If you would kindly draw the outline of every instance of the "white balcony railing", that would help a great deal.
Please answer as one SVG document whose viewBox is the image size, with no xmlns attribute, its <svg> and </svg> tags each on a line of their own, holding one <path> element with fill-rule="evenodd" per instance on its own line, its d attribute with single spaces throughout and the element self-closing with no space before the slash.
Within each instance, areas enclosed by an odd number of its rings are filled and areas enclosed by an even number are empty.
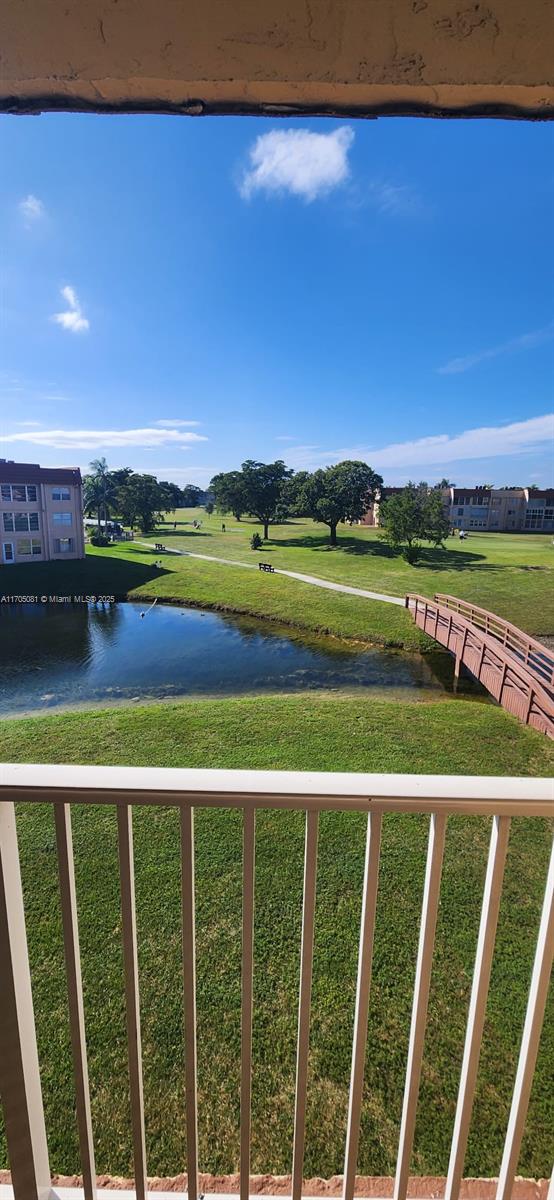
<svg viewBox="0 0 554 1200">
<path fill-rule="evenodd" d="M 203 806 L 243 809 L 242 1020 L 240 1107 L 240 1196 L 245 1200 L 249 1195 L 253 974 L 255 823 L 257 808 L 294 809 L 306 811 L 306 827 L 292 1180 L 292 1200 L 300 1200 L 303 1171 L 319 813 L 328 810 L 367 812 L 367 832 L 343 1188 L 344 1200 L 352 1200 L 356 1176 L 369 1005 L 382 817 L 389 812 L 429 813 L 429 836 L 394 1198 L 405 1200 L 414 1135 L 447 820 L 450 814 L 480 815 L 491 819 L 491 834 L 445 1200 L 456 1200 L 459 1194 L 477 1075 L 511 817 L 517 816 L 554 817 L 554 794 L 550 781 L 506 778 L 10 765 L 0 767 L 0 1083 L 15 1200 L 46 1200 L 64 1192 L 52 1191 L 36 1041 L 15 816 L 16 802 L 53 802 L 54 809 L 76 1102 L 84 1198 L 93 1200 L 96 1190 L 71 829 L 71 804 L 111 804 L 117 807 L 128 1052 L 136 1198 L 143 1200 L 147 1192 L 133 859 L 132 809 L 134 805 L 175 805 L 180 811 L 188 1197 L 198 1200 L 196 1043 L 194 850 L 193 809 Z M 554 947 L 554 848 L 546 882 L 518 1066 L 496 1192 L 497 1200 L 509 1200 L 517 1166 L 545 1008 Z"/>
</svg>

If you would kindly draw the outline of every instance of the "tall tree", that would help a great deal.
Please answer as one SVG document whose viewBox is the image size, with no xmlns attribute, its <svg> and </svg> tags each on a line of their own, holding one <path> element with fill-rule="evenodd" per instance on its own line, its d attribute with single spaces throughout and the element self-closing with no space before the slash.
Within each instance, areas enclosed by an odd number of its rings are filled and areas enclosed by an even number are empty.
<svg viewBox="0 0 554 1200">
<path fill-rule="evenodd" d="M 396 549 L 401 549 L 408 561 L 416 561 L 421 541 L 428 541 L 436 546 L 440 546 L 449 533 L 450 523 L 440 492 L 435 489 L 429 489 L 426 483 L 417 484 L 410 482 L 402 491 L 384 500 L 380 506 L 379 517 L 382 537 Z"/>
<path fill-rule="evenodd" d="M 247 509 L 247 500 L 244 476 L 242 471 L 231 471 L 216 474 L 211 481 L 209 487 L 214 494 L 215 503 L 219 511 L 224 513 L 232 512 L 236 520 L 240 521 L 242 515 Z"/>
<path fill-rule="evenodd" d="M 244 482 L 245 496 L 245 509 L 262 523 L 264 531 L 264 539 L 268 538 L 269 525 L 274 520 L 283 498 L 285 481 L 291 477 L 292 472 L 281 459 L 269 464 L 265 464 L 252 460 L 247 460 L 242 465 L 242 474 Z"/>
<path fill-rule="evenodd" d="M 102 507 L 104 495 L 104 488 L 102 484 L 98 479 L 91 475 L 85 475 L 83 481 L 83 505 L 85 516 L 92 517 L 95 513 L 97 518 L 98 534 L 101 530 L 101 521 Z"/>
<path fill-rule="evenodd" d="M 151 475 L 134 473 L 120 490 L 119 499 L 121 514 L 125 522 L 132 526 L 137 522 L 143 533 L 151 532 L 157 522 L 161 517 L 167 499 L 167 495 L 156 479 Z"/>
<path fill-rule="evenodd" d="M 118 488 L 128 481 L 133 472 L 132 468 L 125 467 L 109 471 L 110 478 L 115 486 Z"/>
<path fill-rule="evenodd" d="M 163 502 L 166 506 L 163 511 L 174 513 L 176 508 L 181 507 L 182 503 L 182 491 L 174 482 L 160 481 L 158 486 L 163 490 L 164 498 Z"/>
<path fill-rule="evenodd" d="M 307 512 L 313 520 L 327 524 L 330 530 L 330 544 L 334 547 L 337 543 L 337 526 L 341 520 L 360 520 L 369 507 L 376 491 L 382 484 L 382 478 L 363 461 L 347 460 L 334 466 L 318 470 L 309 475 L 302 490 L 302 500 Z"/>
<path fill-rule="evenodd" d="M 101 520 L 106 524 L 111 510 L 116 506 L 117 498 L 117 487 L 109 470 L 107 460 L 103 457 L 91 461 L 89 465 L 91 474 L 85 477 L 85 509 L 90 512 L 93 503 L 95 503 L 97 514 L 98 528 L 100 532 Z"/>
<path fill-rule="evenodd" d="M 306 504 L 304 492 L 305 486 L 309 478 L 309 471 L 302 471 L 296 472 L 285 482 L 283 490 L 283 505 L 288 515 L 297 517 L 309 515 L 306 510 Z"/>
<path fill-rule="evenodd" d="M 202 493 L 202 489 L 195 485 L 191 484 L 186 484 L 182 491 L 182 507 L 198 507 Z"/>
</svg>

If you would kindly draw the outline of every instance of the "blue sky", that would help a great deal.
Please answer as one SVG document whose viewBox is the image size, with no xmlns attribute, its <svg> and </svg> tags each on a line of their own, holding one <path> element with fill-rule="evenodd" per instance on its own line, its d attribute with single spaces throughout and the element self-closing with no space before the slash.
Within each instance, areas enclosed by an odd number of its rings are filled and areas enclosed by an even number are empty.
<svg viewBox="0 0 554 1200">
<path fill-rule="evenodd" d="M 166 478 L 205 485 L 214 472 L 238 467 L 245 458 L 284 459 L 295 468 L 312 468 L 348 457 L 364 458 L 391 483 L 445 475 L 462 485 L 478 482 L 553 485 L 552 398 L 554 371 L 553 132 L 549 125 L 513 122 L 413 120 L 277 122 L 242 118 L 103 117 L 59 114 L 0 120 L 3 172 L 0 224 L 4 250 L 0 440 L 2 456 L 49 465 L 81 465 L 104 453 L 111 467 L 128 465 Z"/>
</svg>

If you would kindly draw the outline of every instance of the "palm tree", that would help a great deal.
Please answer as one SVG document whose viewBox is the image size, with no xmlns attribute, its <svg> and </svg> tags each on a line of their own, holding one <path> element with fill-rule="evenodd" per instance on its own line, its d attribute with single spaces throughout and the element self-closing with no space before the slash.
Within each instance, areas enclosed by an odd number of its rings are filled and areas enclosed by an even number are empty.
<svg viewBox="0 0 554 1200">
<path fill-rule="evenodd" d="M 90 517 L 96 512 L 98 525 L 98 534 L 101 530 L 100 525 L 104 491 L 102 483 L 94 476 L 90 475 L 84 477 L 83 486 L 83 504 L 85 515 Z"/>
<path fill-rule="evenodd" d="M 91 472 L 90 476 L 85 477 L 85 511 L 95 509 L 97 513 L 98 523 L 98 532 L 100 532 L 101 518 L 103 519 L 105 528 L 110 509 L 115 504 L 117 490 L 109 471 L 106 459 L 102 457 L 91 461 L 89 465 Z"/>
</svg>

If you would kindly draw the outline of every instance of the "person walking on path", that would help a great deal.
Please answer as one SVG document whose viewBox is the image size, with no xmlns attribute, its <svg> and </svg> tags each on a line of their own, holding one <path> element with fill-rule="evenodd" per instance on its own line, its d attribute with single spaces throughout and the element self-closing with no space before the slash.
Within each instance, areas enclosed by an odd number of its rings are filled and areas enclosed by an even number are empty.
<svg viewBox="0 0 554 1200">
<path fill-rule="evenodd" d="M 225 533 L 226 531 L 226 526 L 224 522 L 222 524 L 222 532 Z"/>
</svg>

